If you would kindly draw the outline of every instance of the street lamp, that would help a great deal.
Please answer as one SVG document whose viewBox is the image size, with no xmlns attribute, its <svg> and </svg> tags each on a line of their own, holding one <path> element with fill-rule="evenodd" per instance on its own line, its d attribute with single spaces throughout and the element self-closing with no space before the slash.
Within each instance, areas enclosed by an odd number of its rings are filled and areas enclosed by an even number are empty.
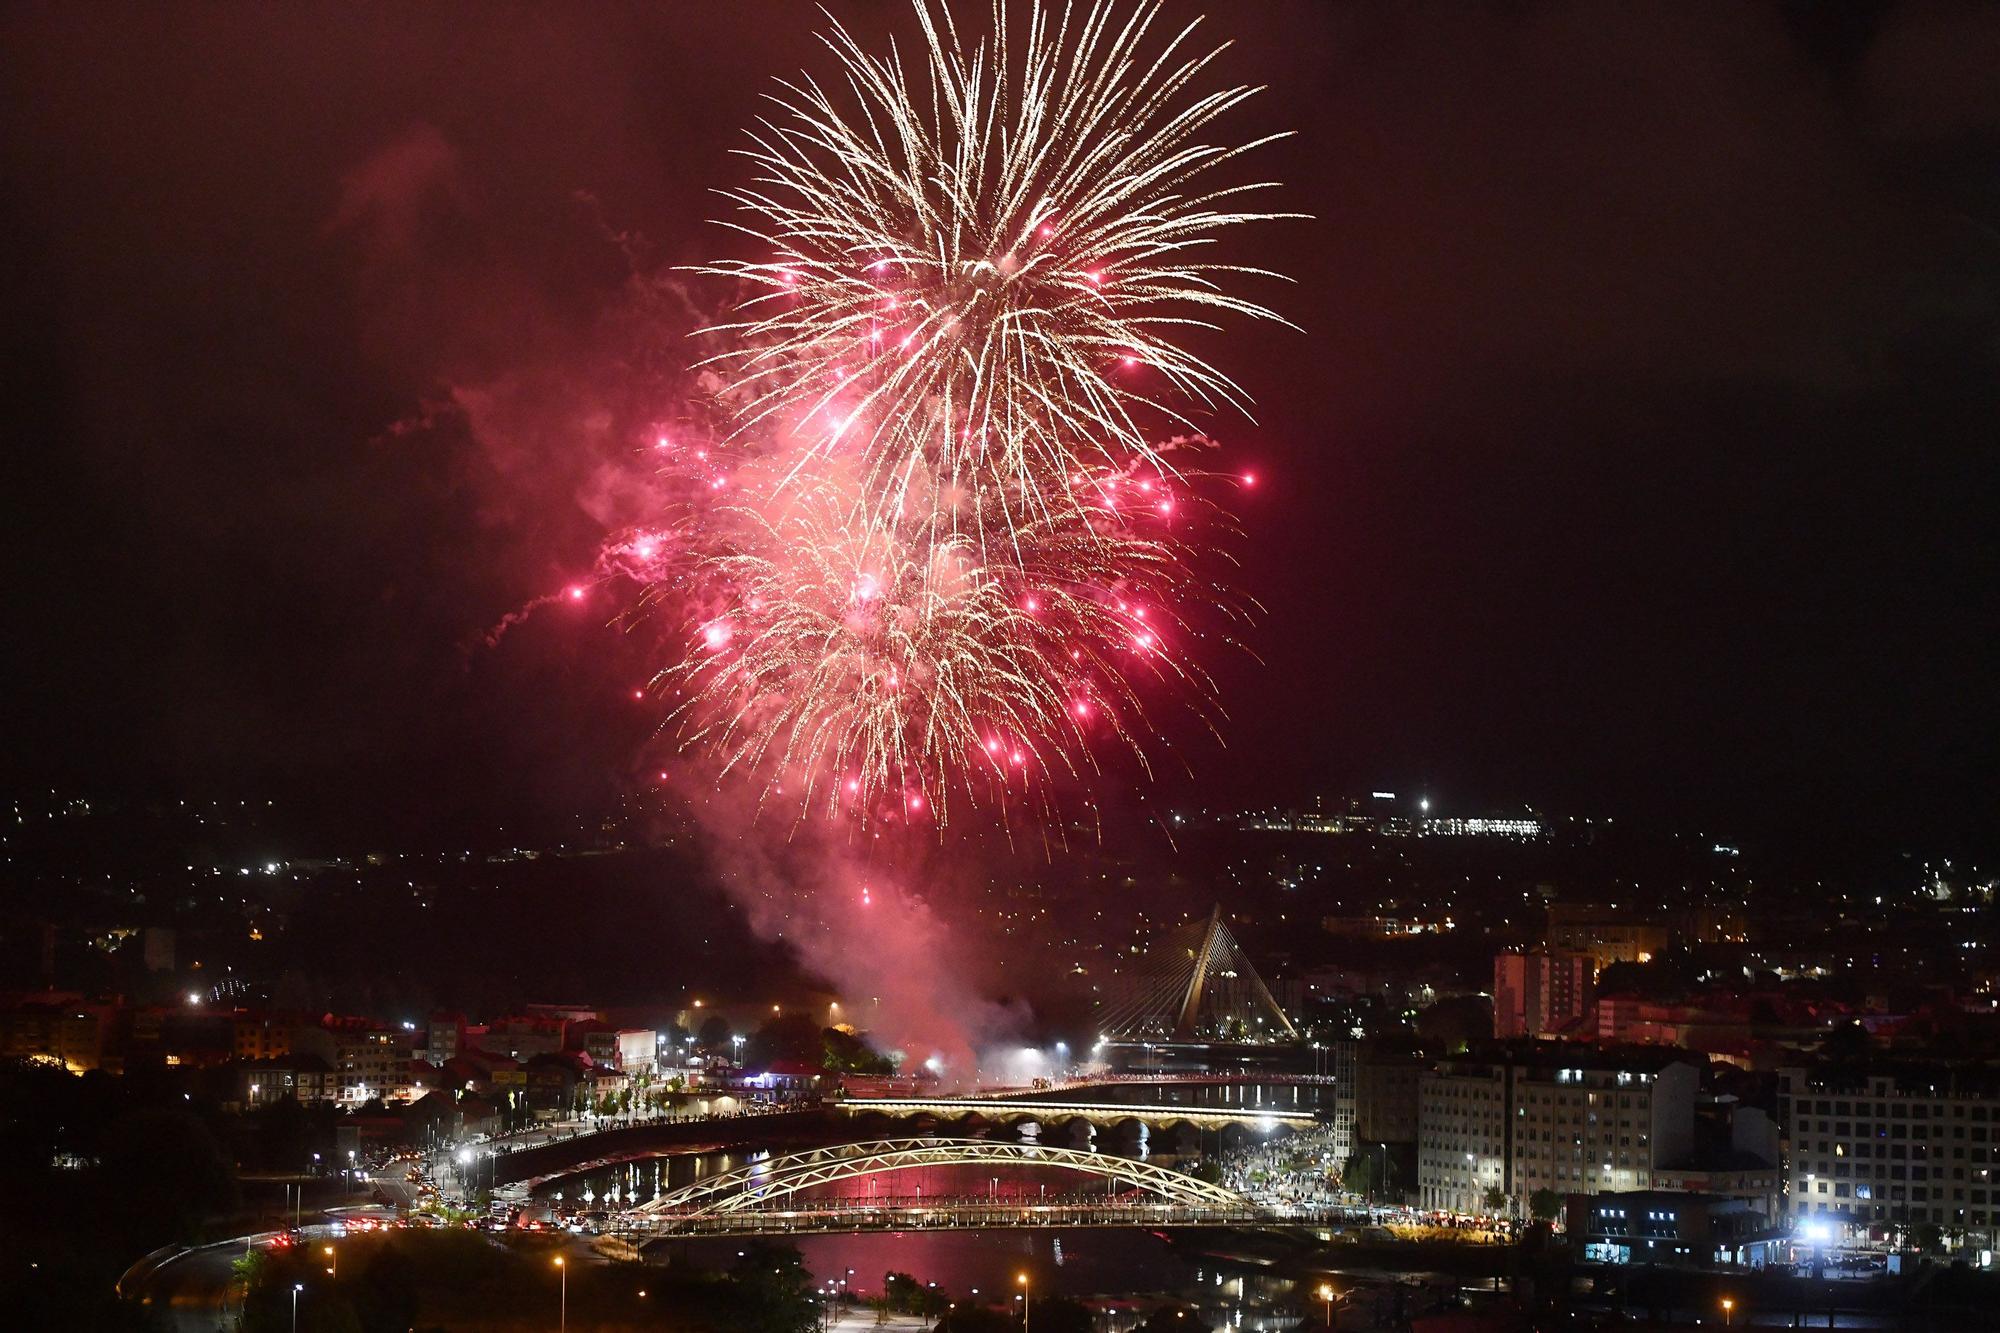
<svg viewBox="0 0 2000 1333">
<path fill-rule="evenodd" d="M 558 1268 L 561 1280 L 559 1315 L 559 1327 L 560 1333 L 566 1333 L 566 1292 L 567 1270 L 565 1257 L 557 1256 L 554 1260 L 554 1265 Z"/>
<path fill-rule="evenodd" d="M 1021 1297 L 1023 1304 L 1023 1333 L 1027 1333 L 1029 1321 L 1030 1305 L 1030 1287 L 1028 1274 L 1024 1272 L 1017 1275 L 1017 1283 L 1021 1288 Z"/>
<path fill-rule="evenodd" d="M 1734 1301 L 1730 1298 L 1725 1297 L 1720 1301 L 1725 1317 L 1725 1328 L 1732 1326 Z"/>
<path fill-rule="evenodd" d="M 296 1333 L 298 1324 L 298 1297 L 303 1288 L 302 1284 L 294 1283 L 292 1289 L 292 1331 Z"/>
<path fill-rule="evenodd" d="M 1330 1330 L 1333 1326 L 1332 1305 L 1335 1293 L 1331 1285 L 1323 1282 L 1317 1289 L 1316 1294 L 1323 1302 L 1325 1307 L 1325 1326 Z"/>
<path fill-rule="evenodd" d="M 330 1278 L 336 1278 L 336 1270 L 337 1260 L 334 1246 L 330 1244 L 323 1247 L 323 1251 L 328 1261 L 327 1273 Z"/>
</svg>

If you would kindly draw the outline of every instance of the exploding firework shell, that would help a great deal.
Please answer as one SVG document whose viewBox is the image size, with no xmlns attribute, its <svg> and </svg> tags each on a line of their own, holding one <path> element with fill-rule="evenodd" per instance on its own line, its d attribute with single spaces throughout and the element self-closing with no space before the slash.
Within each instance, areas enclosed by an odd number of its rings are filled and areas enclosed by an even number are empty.
<svg viewBox="0 0 2000 1333">
<path fill-rule="evenodd" d="M 1158 4 L 1026 10 L 1024 40 L 1009 48 L 1006 6 L 995 5 L 991 36 L 969 45 L 945 8 L 918 4 L 927 63 L 913 85 L 897 52 L 873 56 L 836 24 L 827 39 L 843 74 L 832 93 L 808 77 L 786 83 L 744 152 L 759 173 L 753 187 L 724 192 L 739 208 L 730 226 L 755 238 L 764 256 L 707 267 L 751 289 L 740 319 L 716 328 L 731 344 L 713 358 L 740 396 L 739 431 L 778 421 L 818 423 L 803 453 L 860 457 L 871 503 L 893 509 L 930 477 L 984 496 L 999 524 L 1032 524 L 1069 499 L 1065 478 L 1139 462 L 1165 466 L 1150 438 L 1186 426 L 1188 409 L 1246 404 L 1235 382 L 1180 344 L 1183 336 L 1229 315 L 1278 318 L 1223 284 L 1264 270 L 1207 260 L 1218 234 L 1239 224 L 1288 215 L 1246 210 L 1238 201 L 1270 183 L 1218 184 L 1216 171 L 1259 144 L 1208 143 L 1201 136 L 1258 89 L 1240 85 L 1201 95 L 1194 85 L 1221 48 L 1188 53 L 1194 23 L 1148 52 Z"/>
<path fill-rule="evenodd" d="M 1184 466 L 1208 441 L 1176 431 L 1191 413 L 1245 404 L 1237 385 L 1182 344 L 1223 316 L 1277 317 L 1224 285 L 1260 271 L 1210 260 L 1212 242 L 1237 224 L 1282 216 L 1239 207 L 1262 183 L 1226 184 L 1217 171 L 1257 144 L 1207 143 L 1212 124 L 1256 89 L 1195 90 L 1217 50 L 1188 52 L 1193 25 L 1154 44 L 1158 3 L 1027 10 L 1010 46 L 1009 13 L 996 4 L 989 37 L 968 44 L 946 9 L 918 3 L 925 63 L 913 83 L 896 52 L 872 56 L 836 24 L 826 41 L 841 66 L 835 93 L 807 77 L 784 84 L 746 151 L 757 179 L 728 195 L 760 257 L 704 266 L 746 292 L 735 318 L 710 326 L 728 345 L 701 365 L 725 420 L 706 445 L 663 448 L 684 509 L 620 546 L 608 572 L 639 579 L 647 607 L 673 609 L 676 660 L 658 676 L 680 738 L 798 812 L 941 823 L 961 803 L 1049 812 L 1057 786 L 1095 772 L 1106 747 L 1145 757 L 1147 697 L 1162 683 L 1212 717 L 1215 691 L 1193 656 L 1199 640 L 1229 637 L 1246 607 L 1197 573 L 1230 525 L 1208 501 L 1207 477 Z"/>
<path fill-rule="evenodd" d="M 1182 482 L 1174 505 L 1162 474 L 1129 472 L 1092 478 L 1087 499 L 1009 533 L 1004 560 L 994 560 L 957 525 L 932 523 L 928 510 L 892 526 L 857 519 L 853 486 L 830 478 L 801 489 L 794 473 L 782 491 L 739 478 L 737 502 L 711 510 L 706 525 L 721 536 L 699 571 L 700 596 L 688 599 L 683 655 L 661 682 L 678 700 L 681 738 L 801 811 L 943 821 L 960 802 L 1047 812 L 1055 787 L 1095 771 L 1097 747 L 1112 743 L 1144 760 L 1147 685 L 1164 681 L 1202 708 L 1214 703 L 1211 682 L 1191 656 L 1195 638 L 1242 616 L 1242 608 L 1219 589 L 1191 580 L 1186 530 L 1209 532 L 1219 516 Z"/>
</svg>

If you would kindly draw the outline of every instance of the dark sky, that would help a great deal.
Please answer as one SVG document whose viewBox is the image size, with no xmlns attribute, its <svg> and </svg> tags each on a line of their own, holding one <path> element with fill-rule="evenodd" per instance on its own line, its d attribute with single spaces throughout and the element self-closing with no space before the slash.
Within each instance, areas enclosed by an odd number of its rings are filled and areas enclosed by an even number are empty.
<svg viewBox="0 0 2000 1333">
<path fill-rule="evenodd" d="M 1999 812 L 2000 476 L 2000 8 L 1971 4 L 1344 4 L 1215 5 L 1227 74 L 1271 85 L 1240 130 L 1296 129 L 1263 163 L 1314 222 L 1273 225 L 1242 253 L 1299 279 L 1270 298 L 1306 330 L 1246 329 L 1213 350 L 1259 402 L 1257 425 L 1219 421 L 1216 434 L 1263 473 L 1241 582 L 1270 609 L 1257 639 L 1266 664 L 1222 663 L 1229 750 L 1184 738 L 1204 788 L 1222 800 L 1396 784 L 1466 811 L 1516 804 L 1702 819 L 1718 827 L 1990 849 Z M 630 274 L 714 252 L 712 187 L 741 177 L 728 151 L 772 75 L 823 64 L 807 4 L 9 6 L 0 34 L 0 291 L 6 292 L 6 640 L 0 725 L 5 780 L 100 790 L 280 791 L 362 814 L 565 805 L 625 778 L 646 730 L 627 702 L 633 645 L 582 616 L 540 615 L 486 651 L 480 634 L 585 565 L 608 507 L 596 403 L 686 350 L 645 347 Z M 860 31 L 908 31 L 903 5 L 830 0 Z"/>
</svg>

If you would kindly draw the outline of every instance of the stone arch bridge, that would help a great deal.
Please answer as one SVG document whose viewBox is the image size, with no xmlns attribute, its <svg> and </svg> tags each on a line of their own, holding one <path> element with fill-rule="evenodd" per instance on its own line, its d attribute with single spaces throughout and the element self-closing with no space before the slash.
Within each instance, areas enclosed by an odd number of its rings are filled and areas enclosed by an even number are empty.
<svg viewBox="0 0 2000 1333">
<path fill-rule="evenodd" d="M 1213 1133 L 1247 1138 L 1312 1127 L 1317 1122 L 1312 1112 L 1238 1107 L 1071 1102 L 1011 1096 L 1002 1098 L 949 1098 L 887 1097 L 849 1098 L 831 1105 L 834 1112 L 886 1130 L 903 1124 L 921 1132 L 948 1129 L 955 1133 L 974 1134 L 997 1130 L 1027 1133 L 1043 1141 L 1085 1144 L 1096 1138 L 1176 1137 Z"/>
</svg>

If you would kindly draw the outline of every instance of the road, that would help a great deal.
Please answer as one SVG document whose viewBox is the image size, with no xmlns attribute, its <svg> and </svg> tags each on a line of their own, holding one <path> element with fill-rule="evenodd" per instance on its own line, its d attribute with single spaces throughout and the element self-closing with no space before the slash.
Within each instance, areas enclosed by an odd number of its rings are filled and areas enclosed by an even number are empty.
<svg viewBox="0 0 2000 1333">
<path fill-rule="evenodd" d="M 269 1232 L 192 1249 L 150 1268 L 137 1268 L 127 1273 L 120 1289 L 127 1295 L 161 1314 L 166 1327 L 177 1333 L 214 1333 L 229 1326 L 235 1301 L 233 1263 L 252 1247 L 267 1249 L 280 1233 Z M 326 1233 L 326 1227 L 307 1227 L 307 1234 Z"/>
<path fill-rule="evenodd" d="M 233 1327 L 239 1297 L 234 1290 L 234 1262 L 251 1249 L 268 1250 L 282 1233 L 273 1231 L 235 1238 L 179 1253 L 153 1265 L 143 1261 L 127 1272 L 120 1284 L 122 1294 L 162 1313 L 167 1327 L 177 1333 L 213 1333 Z M 344 1234 L 341 1222 L 350 1217 L 394 1218 L 393 1210 L 372 1206 L 329 1210 L 329 1221 L 309 1224 L 301 1229 L 310 1242 L 323 1243 Z"/>
</svg>

